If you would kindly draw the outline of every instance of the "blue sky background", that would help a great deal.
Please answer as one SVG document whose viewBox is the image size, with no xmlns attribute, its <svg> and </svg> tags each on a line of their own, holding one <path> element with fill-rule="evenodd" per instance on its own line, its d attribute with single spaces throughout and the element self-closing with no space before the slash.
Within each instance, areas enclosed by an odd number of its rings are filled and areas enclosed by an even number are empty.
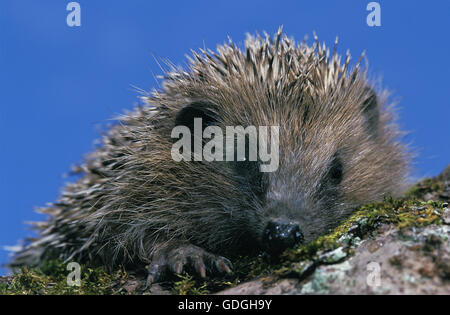
<svg viewBox="0 0 450 315">
<path fill-rule="evenodd" d="M 71 1 L 57 0 L 0 0 L 0 7 L 0 223 L 0 245 L 13 245 L 24 236 L 32 234 L 23 223 L 43 218 L 32 210 L 57 198 L 70 166 L 81 161 L 82 156 L 93 148 L 93 142 L 98 136 L 99 127 L 118 113 L 131 108 L 138 102 L 137 95 L 132 86 L 148 90 L 156 86 L 154 75 L 162 74 L 153 57 L 166 57 L 176 64 L 183 65 L 189 49 L 203 47 L 214 48 L 230 35 L 235 42 L 242 43 L 247 32 L 265 31 L 273 34 L 282 23 L 288 35 L 300 40 L 315 29 L 321 41 L 332 45 L 336 36 L 340 38 L 340 53 L 349 48 L 356 60 L 364 49 L 369 59 L 371 72 L 382 78 L 383 86 L 389 88 L 400 103 L 400 125 L 411 133 L 406 138 L 418 152 L 414 177 L 435 176 L 450 162 L 449 128 L 450 114 L 449 62 L 450 40 L 450 1 L 381 1 L 381 27 L 371 29 L 366 23 L 368 0 L 328 1 L 163 1 L 133 0 L 125 1 L 81 0 L 81 27 L 67 27 L 66 22 L 66 5 Z M 0 249 L 0 262 L 6 262 L 7 253 Z"/>
</svg>

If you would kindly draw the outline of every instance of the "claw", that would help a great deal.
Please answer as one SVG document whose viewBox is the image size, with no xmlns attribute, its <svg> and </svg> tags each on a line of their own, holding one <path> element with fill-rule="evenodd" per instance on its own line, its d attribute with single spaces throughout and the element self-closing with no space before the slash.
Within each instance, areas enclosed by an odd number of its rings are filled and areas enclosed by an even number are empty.
<svg viewBox="0 0 450 315">
<path fill-rule="evenodd" d="M 149 288 L 155 281 L 155 279 L 153 275 L 149 274 L 147 277 L 146 281 L 145 288 Z"/>
<path fill-rule="evenodd" d="M 181 262 L 177 262 L 174 267 L 173 270 L 175 274 L 181 274 L 183 270 L 184 264 Z"/>
<path fill-rule="evenodd" d="M 153 260 L 147 268 L 148 272 L 146 287 L 150 287 L 154 283 L 162 280 L 168 272 L 176 274 L 180 274 L 187 270 L 191 270 L 198 274 L 202 278 L 206 278 L 207 274 L 222 273 L 231 273 L 233 268 L 231 262 L 226 258 L 209 253 L 199 247 L 192 245 L 183 245 L 185 246 L 176 247 L 166 251 L 162 251 L 153 256 Z"/>
<path fill-rule="evenodd" d="M 148 270 L 148 276 L 146 282 L 146 287 L 148 287 L 155 282 L 157 282 L 163 276 L 165 268 L 165 265 L 162 265 L 158 263 L 153 263 L 149 265 Z"/>
<path fill-rule="evenodd" d="M 228 274 L 232 272 L 231 267 L 232 269 L 232 265 L 231 262 L 226 259 L 222 257 L 216 261 L 216 265 L 217 269 L 221 272 L 227 273 Z"/>
<path fill-rule="evenodd" d="M 195 263 L 195 268 L 196 270 L 202 278 L 205 278 L 206 276 L 206 268 L 202 260 L 201 259 L 197 259 Z"/>
</svg>

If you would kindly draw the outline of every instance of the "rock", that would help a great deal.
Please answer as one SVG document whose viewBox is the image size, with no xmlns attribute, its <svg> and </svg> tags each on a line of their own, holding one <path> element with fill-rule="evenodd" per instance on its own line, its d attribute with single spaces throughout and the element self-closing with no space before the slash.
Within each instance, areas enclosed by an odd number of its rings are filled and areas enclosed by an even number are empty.
<svg viewBox="0 0 450 315">
<path fill-rule="evenodd" d="M 283 279 L 275 281 L 269 284 L 265 284 L 267 281 L 267 279 L 259 279 L 257 280 L 251 281 L 235 287 L 218 292 L 217 295 L 269 295 L 292 294 L 296 294 L 297 291 L 298 281 L 297 279 Z"/>
<path fill-rule="evenodd" d="M 443 213 L 442 217 L 444 224 L 450 225 L 450 209 L 446 208 L 445 209 Z"/>
<path fill-rule="evenodd" d="M 383 227 L 382 231 L 371 239 L 365 240 L 356 248 L 354 254 L 348 259 L 338 263 L 334 263 L 318 266 L 310 276 L 303 280 L 296 278 L 283 279 L 269 283 L 259 279 L 223 291 L 218 294 L 450 294 L 450 227 L 445 225 L 419 228 L 411 228 L 401 232 L 393 225 Z M 339 261 L 346 257 L 345 252 L 341 247 L 326 256 L 340 259 L 330 261 Z"/>
<path fill-rule="evenodd" d="M 344 247 L 340 247 L 330 252 L 328 252 L 320 256 L 318 260 L 326 264 L 331 264 L 336 263 L 343 260 L 346 256 L 347 258 L 347 253 L 344 249 Z"/>
</svg>

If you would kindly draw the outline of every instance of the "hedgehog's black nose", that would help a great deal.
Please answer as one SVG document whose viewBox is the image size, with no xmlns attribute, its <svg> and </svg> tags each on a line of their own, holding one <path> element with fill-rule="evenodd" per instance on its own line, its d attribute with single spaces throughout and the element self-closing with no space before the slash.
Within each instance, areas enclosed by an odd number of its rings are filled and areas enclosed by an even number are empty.
<svg viewBox="0 0 450 315">
<path fill-rule="evenodd" d="M 284 251 L 284 250 L 288 248 L 292 248 L 299 243 L 303 242 L 304 238 L 302 233 L 298 224 L 291 222 L 283 220 L 278 219 L 269 222 L 264 232 L 263 239 L 264 245 L 268 253 L 272 255 L 277 255 Z"/>
</svg>

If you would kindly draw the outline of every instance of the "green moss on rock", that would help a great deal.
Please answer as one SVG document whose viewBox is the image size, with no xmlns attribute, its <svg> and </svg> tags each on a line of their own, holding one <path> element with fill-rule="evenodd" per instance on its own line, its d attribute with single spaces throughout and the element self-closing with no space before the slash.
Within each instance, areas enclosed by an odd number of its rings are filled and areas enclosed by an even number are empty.
<svg viewBox="0 0 450 315">
<path fill-rule="evenodd" d="M 108 273 L 104 268 L 100 267 L 93 268 L 89 267 L 82 267 L 80 276 L 81 286 L 72 286 L 68 285 L 67 278 L 70 273 L 66 268 L 67 265 L 59 261 L 47 261 L 39 268 L 29 268 L 25 267 L 20 271 L 8 277 L 3 277 L 0 281 L 0 294 L 6 294 L 15 295 L 19 294 L 44 295 L 98 295 L 119 293 L 113 289 L 113 283 L 117 282 L 120 278 L 124 276 L 124 272 L 120 270 L 114 273 Z"/>
</svg>

